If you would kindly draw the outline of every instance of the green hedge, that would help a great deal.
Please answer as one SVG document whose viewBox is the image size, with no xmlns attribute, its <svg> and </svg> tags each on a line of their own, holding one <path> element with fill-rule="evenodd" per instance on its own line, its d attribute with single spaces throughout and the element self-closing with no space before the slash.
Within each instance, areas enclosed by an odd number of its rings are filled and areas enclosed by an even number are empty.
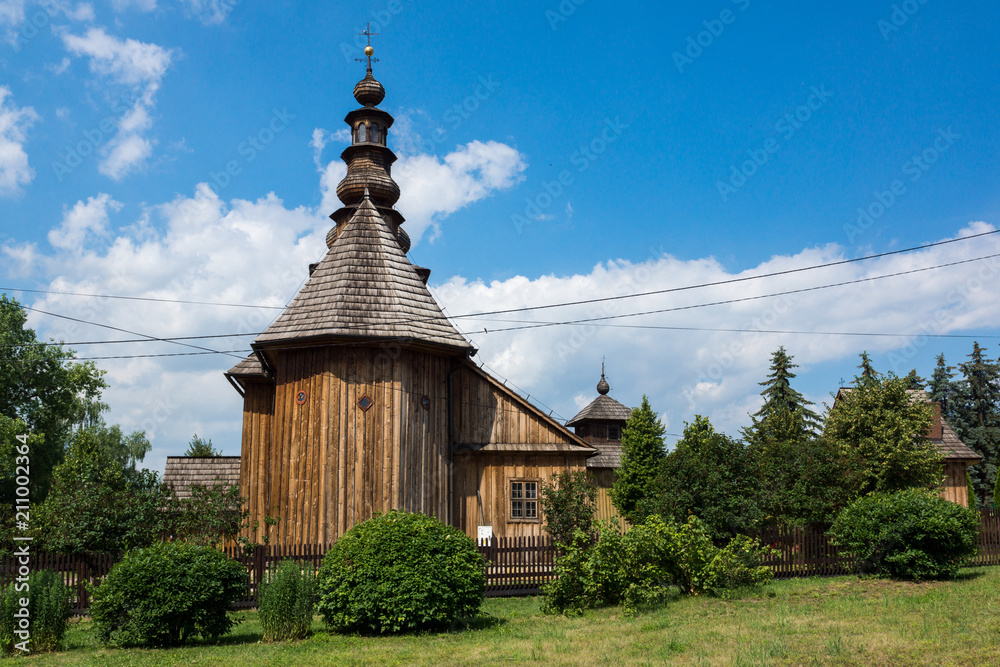
<svg viewBox="0 0 1000 667">
<path fill-rule="evenodd" d="M 854 557 L 858 573 L 914 580 L 951 578 L 975 556 L 978 544 L 980 520 L 977 512 L 948 501 L 933 492 L 920 489 L 910 489 L 891 493 L 878 493 L 860 498 L 842 511 L 833 524 L 830 533 L 843 552 Z"/>
<path fill-rule="evenodd" d="M 162 542 L 149 547 L 128 552 L 122 560 L 112 568 L 102 584 L 95 589 L 91 606 L 91 614 L 99 637 L 104 643 L 161 646 L 178 646 L 196 635 L 213 640 L 229 631 L 235 623 L 229 612 L 232 604 L 247 594 L 247 573 L 243 566 L 216 549 L 186 543 Z"/>
<path fill-rule="evenodd" d="M 485 564 L 472 539 L 459 530 L 427 516 L 399 511 L 392 511 L 359 524 L 342 536 L 325 555 L 319 574 L 320 601 L 318 607 L 328 626 L 334 631 L 381 634 L 453 628 L 466 623 L 480 611 L 485 587 Z"/>
</svg>

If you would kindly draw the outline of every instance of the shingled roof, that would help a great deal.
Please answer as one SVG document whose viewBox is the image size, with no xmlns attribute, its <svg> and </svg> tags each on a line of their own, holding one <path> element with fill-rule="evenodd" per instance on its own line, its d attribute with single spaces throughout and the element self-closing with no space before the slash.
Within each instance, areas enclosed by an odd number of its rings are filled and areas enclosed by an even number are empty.
<svg viewBox="0 0 1000 667">
<path fill-rule="evenodd" d="M 226 374 L 236 377 L 246 377 L 267 376 L 259 359 L 255 353 L 252 353 L 232 367 Z"/>
<path fill-rule="evenodd" d="M 196 457 L 171 456 L 167 458 L 163 479 L 163 482 L 174 490 L 179 499 L 191 498 L 191 486 L 214 486 L 220 483 L 227 489 L 239 483 L 241 456 Z"/>
<path fill-rule="evenodd" d="M 571 419 L 567 422 L 566 426 L 573 426 L 586 421 L 627 421 L 631 415 L 631 409 L 607 395 L 600 395 Z"/>
<path fill-rule="evenodd" d="M 599 455 L 588 458 L 586 464 L 586 468 L 620 468 L 621 464 L 622 448 L 620 442 L 597 442 L 589 444 L 598 450 Z"/>
<path fill-rule="evenodd" d="M 403 252 L 395 234 L 365 193 L 365 197 L 303 287 L 285 310 L 254 342 L 254 348 L 280 346 L 284 343 L 338 339 L 370 339 L 428 344 L 464 352 L 475 352 L 473 346 L 451 325 L 430 293 L 416 269 Z"/>
</svg>

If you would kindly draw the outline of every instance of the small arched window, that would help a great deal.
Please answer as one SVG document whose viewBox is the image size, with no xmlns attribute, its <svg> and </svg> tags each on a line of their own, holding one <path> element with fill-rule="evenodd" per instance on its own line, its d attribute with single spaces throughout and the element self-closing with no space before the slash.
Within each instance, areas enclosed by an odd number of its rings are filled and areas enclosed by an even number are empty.
<svg viewBox="0 0 1000 667">
<path fill-rule="evenodd" d="M 358 127 L 358 142 L 367 142 L 367 127 L 365 123 L 360 123 Z"/>
<path fill-rule="evenodd" d="M 385 128 L 382 133 L 381 141 L 382 145 L 387 145 L 387 140 L 388 128 Z"/>
<path fill-rule="evenodd" d="M 372 125 L 370 141 L 378 143 L 380 141 L 379 136 L 379 127 L 377 123 L 373 123 Z"/>
</svg>

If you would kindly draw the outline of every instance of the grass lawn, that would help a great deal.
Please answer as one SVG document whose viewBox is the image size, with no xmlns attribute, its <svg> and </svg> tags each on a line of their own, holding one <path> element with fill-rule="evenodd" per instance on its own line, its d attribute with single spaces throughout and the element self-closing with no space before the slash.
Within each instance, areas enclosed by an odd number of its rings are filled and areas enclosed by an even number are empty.
<svg viewBox="0 0 1000 667">
<path fill-rule="evenodd" d="M 645 664 L 742 665 L 1000 665 L 1000 568 L 966 569 L 955 582 L 906 583 L 848 577 L 782 580 L 738 599 L 686 597 L 626 619 L 618 608 L 600 609 L 575 618 L 541 615 L 538 598 L 490 599 L 485 604 L 486 617 L 471 631 L 403 637 L 328 636 L 317 616 L 313 635 L 304 641 L 263 645 L 256 612 L 241 613 L 242 623 L 218 644 L 197 644 L 174 650 L 103 649 L 91 637 L 89 620 L 73 621 L 64 652 L 9 660 L 8 664 L 67 665 L 375 665 L 493 665 L 517 663 L 553 665 Z"/>
</svg>

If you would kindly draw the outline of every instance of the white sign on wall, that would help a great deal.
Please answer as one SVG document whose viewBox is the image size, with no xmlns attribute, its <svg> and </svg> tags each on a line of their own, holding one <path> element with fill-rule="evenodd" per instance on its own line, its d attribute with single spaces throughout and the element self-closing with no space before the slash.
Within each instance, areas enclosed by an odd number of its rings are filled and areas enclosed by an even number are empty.
<svg viewBox="0 0 1000 667">
<path fill-rule="evenodd" d="M 478 526 L 478 535 L 477 544 L 481 546 L 489 544 L 493 536 L 493 531 L 492 526 Z"/>
</svg>

